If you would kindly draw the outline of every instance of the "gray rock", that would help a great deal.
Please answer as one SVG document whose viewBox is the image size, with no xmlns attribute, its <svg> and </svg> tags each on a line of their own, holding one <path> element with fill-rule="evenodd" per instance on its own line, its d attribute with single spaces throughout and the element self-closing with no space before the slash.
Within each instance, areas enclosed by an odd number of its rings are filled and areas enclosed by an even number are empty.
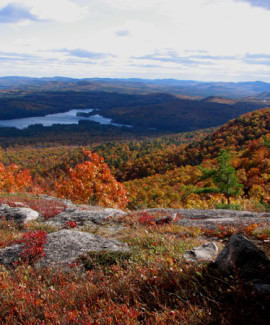
<svg viewBox="0 0 270 325">
<path fill-rule="evenodd" d="M 50 196 L 49 196 L 45 194 L 40 194 L 39 196 L 43 199 L 45 199 L 49 201 L 54 201 L 63 203 L 67 206 L 70 207 L 75 207 L 76 205 L 71 202 L 71 201 L 67 199 L 63 199 Z"/>
<path fill-rule="evenodd" d="M 14 206 L 19 207 L 25 207 L 25 204 L 21 202 L 14 202 Z"/>
<path fill-rule="evenodd" d="M 101 238 L 99 236 L 87 233 L 70 230 L 62 230 L 57 232 L 52 233 L 47 236 L 47 241 L 44 247 L 45 256 L 40 259 L 36 264 L 37 267 L 58 267 L 56 266 L 66 267 L 75 262 L 80 256 L 92 251 L 98 252 L 103 250 L 112 251 L 129 251 L 128 245 L 115 240 Z M 0 249 L 0 265 L 4 265 L 6 267 L 10 267 L 20 261 L 20 255 L 23 245 L 16 244 L 2 249 Z"/>
<path fill-rule="evenodd" d="M 109 217 L 120 216 L 127 214 L 121 210 L 109 208 L 93 208 L 92 210 L 89 206 L 87 210 L 83 210 L 79 208 L 71 208 L 67 209 L 63 212 L 52 218 L 45 223 L 55 227 L 62 228 L 66 227 L 66 223 L 72 221 L 77 222 L 78 226 L 89 225 L 95 224 L 98 225 L 102 224 L 105 219 L 106 221 Z"/>
<path fill-rule="evenodd" d="M 88 252 L 93 251 L 97 252 L 102 250 L 115 251 L 128 251 L 129 249 L 128 245 L 115 240 L 107 239 L 102 238 L 96 235 L 91 234 L 77 231 L 69 230 L 60 230 L 62 231 L 55 232 L 47 236 L 47 242 L 44 247 L 45 256 L 38 262 L 38 266 L 44 267 L 49 266 L 68 266 L 73 263 L 82 255 Z"/>
<path fill-rule="evenodd" d="M 188 226 L 192 226 L 205 227 L 211 229 L 215 229 L 217 226 L 217 224 L 222 225 L 227 225 L 238 226 L 245 225 L 251 222 L 260 225 L 270 224 L 270 213 L 260 213 L 245 211 L 240 211 L 221 209 L 166 209 L 154 208 L 156 209 L 151 209 L 141 210 L 147 212 L 151 214 L 151 212 L 161 212 L 165 215 L 171 215 L 177 214 L 178 219 L 176 222 L 181 225 Z M 181 218 L 178 218 L 180 214 Z"/>
<path fill-rule="evenodd" d="M 255 284 L 254 286 L 253 284 L 252 291 L 257 293 L 266 294 L 270 295 L 270 284 Z"/>
<path fill-rule="evenodd" d="M 10 267 L 14 266 L 14 263 L 18 262 L 20 259 L 20 255 L 22 247 L 22 245 L 18 244 L 14 244 L 14 245 L 1 249 L 0 250 L 0 265 L 4 265 L 6 267 Z"/>
<path fill-rule="evenodd" d="M 188 261 L 211 261 L 217 256 L 218 252 L 218 248 L 216 244 L 212 242 L 211 242 L 196 247 L 192 249 L 185 252 L 183 256 L 184 259 Z"/>
<path fill-rule="evenodd" d="M 236 269 L 241 272 L 250 273 L 254 273 L 258 272 L 259 267 L 264 266 L 268 266 L 270 263 L 269 259 L 262 250 L 261 250 L 253 243 L 245 237 L 241 235 L 234 235 L 230 237 L 229 241 L 217 257 L 215 261 L 215 266 L 221 271 L 226 272 L 230 272 Z"/>
<path fill-rule="evenodd" d="M 2 204 L 0 207 L 0 215 L 5 217 L 7 221 L 8 220 L 11 220 L 17 223 L 26 223 L 33 220 L 37 220 L 39 217 L 39 213 L 36 211 L 32 209 L 23 207 L 10 207 L 10 206 L 6 204 Z"/>
</svg>

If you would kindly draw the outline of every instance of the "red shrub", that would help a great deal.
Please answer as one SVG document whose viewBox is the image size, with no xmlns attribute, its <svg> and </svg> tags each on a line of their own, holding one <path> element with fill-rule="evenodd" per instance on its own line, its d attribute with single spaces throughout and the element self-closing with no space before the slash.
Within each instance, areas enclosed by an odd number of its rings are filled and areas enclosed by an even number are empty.
<svg viewBox="0 0 270 325">
<path fill-rule="evenodd" d="M 65 211 L 66 207 L 67 206 L 63 203 L 58 201 L 42 199 L 36 199 L 38 200 L 33 200 L 28 202 L 28 206 L 34 210 L 38 212 L 46 219 L 47 219 L 51 218 L 64 211 Z"/>
<path fill-rule="evenodd" d="M 11 207 L 19 207 L 23 206 L 28 207 L 36 211 L 42 215 L 45 219 L 48 219 L 53 217 L 62 212 L 67 208 L 66 204 L 60 201 L 43 199 L 42 198 L 34 199 L 15 197 L 11 197 L 9 198 L 1 198 L 0 201 L 0 205 L 3 204 L 7 204 Z"/>
<path fill-rule="evenodd" d="M 0 201 L 0 205 L 5 204 L 9 205 L 11 207 L 21 207 L 22 205 L 22 203 L 17 201 L 19 200 L 15 198 L 1 198 Z"/>
<path fill-rule="evenodd" d="M 64 223 L 70 228 L 76 228 L 78 224 L 77 223 L 76 221 L 69 221 Z"/>
<path fill-rule="evenodd" d="M 225 238 L 229 237 L 234 234 L 237 233 L 243 233 L 247 236 L 252 236 L 258 239 L 264 240 L 268 238 L 267 233 L 257 234 L 253 232 L 257 227 L 258 229 L 259 225 L 255 223 L 249 223 L 237 226 L 223 225 L 217 224 L 217 227 L 214 229 L 203 229 L 204 234 L 210 237 L 214 236 L 222 239 Z"/>
<path fill-rule="evenodd" d="M 46 232 L 42 230 L 37 230 L 39 231 L 32 231 L 28 233 L 25 233 L 22 239 L 16 242 L 22 244 L 23 244 L 23 248 L 20 254 L 23 260 L 28 262 L 30 264 L 34 263 L 36 260 L 44 256 L 45 255 L 44 250 L 44 246 L 47 241 L 47 232 Z"/>
<path fill-rule="evenodd" d="M 154 217 L 146 212 L 143 212 L 140 216 L 138 220 L 138 222 L 144 225 L 153 225 L 156 223 L 154 222 L 155 218 Z"/>
</svg>

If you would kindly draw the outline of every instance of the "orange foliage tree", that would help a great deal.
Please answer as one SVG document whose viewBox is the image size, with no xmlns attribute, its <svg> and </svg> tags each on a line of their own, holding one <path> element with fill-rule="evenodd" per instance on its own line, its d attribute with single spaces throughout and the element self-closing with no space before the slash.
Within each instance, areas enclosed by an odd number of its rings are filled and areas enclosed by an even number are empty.
<svg viewBox="0 0 270 325">
<path fill-rule="evenodd" d="M 15 164 L 12 164 L 6 167 L 1 163 L 0 164 L 0 191 L 3 192 L 18 192 L 23 191 L 28 189 L 26 188 L 32 187 L 32 179 L 30 173 L 30 171 L 26 169 L 22 170 L 20 170 L 19 166 Z"/>
<path fill-rule="evenodd" d="M 62 178 L 55 183 L 55 190 L 57 195 L 63 198 L 67 198 L 76 203 L 84 203 L 97 204 L 112 207 L 125 208 L 127 204 L 127 193 L 123 185 L 116 181 L 104 159 L 97 154 L 87 150 L 83 150 L 84 155 L 89 159 L 77 165 L 73 168 L 68 169 L 68 178 Z"/>
</svg>

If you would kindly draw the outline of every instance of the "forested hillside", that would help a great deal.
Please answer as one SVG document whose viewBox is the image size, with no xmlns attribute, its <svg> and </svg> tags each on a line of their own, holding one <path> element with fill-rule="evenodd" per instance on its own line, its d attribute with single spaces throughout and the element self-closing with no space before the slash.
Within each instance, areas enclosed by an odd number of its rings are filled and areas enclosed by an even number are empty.
<svg viewBox="0 0 270 325">
<path fill-rule="evenodd" d="M 214 186 L 212 178 L 202 179 L 202 171 L 200 164 L 205 168 L 217 168 L 217 157 L 224 148 L 230 156 L 230 164 L 236 171 L 241 187 L 241 194 L 233 197 L 233 203 L 240 208 L 253 209 L 266 209 L 269 203 L 270 163 L 269 143 L 270 139 L 270 109 L 266 108 L 246 114 L 231 121 L 213 132 L 210 130 L 200 131 L 134 142 L 112 143 L 87 147 L 104 158 L 116 180 L 124 183 L 128 191 L 129 202 L 128 207 L 132 209 L 150 207 L 183 207 L 192 208 L 197 207 L 208 208 L 215 208 L 224 202 L 224 193 L 198 193 L 199 189 Z M 80 147 L 61 147 L 36 149 L 31 147 L 21 148 L 3 150 L 2 161 L 6 167 L 13 163 L 30 170 L 34 182 L 43 192 L 55 194 L 55 184 L 61 179 L 68 177 L 68 170 L 77 166 L 87 160 Z"/>
<path fill-rule="evenodd" d="M 183 132 L 206 128 L 219 126 L 240 115 L 257 109 L 265 106 L 265 103 L 244 102 L 240 101 L 233 102 L 225 101 L 223 103 L 214 101 L 183 99 L 175 97 L 163 103 L 143 105 L 133 105 L 129 107 L 121 106 L 104 110 L 104 116 L 109 117 L 118 123 L 126 124 L 148 128 L 155 128 L 159 130 L 168 130 L 176 132 Z"/>
<path fill-rule="evenodd" d="M 116 178 L 120 181 L 138 177 L 137 170 L 141 170 L 141 172 L 148 175 L 149 171 L 153 175 L 159 171 L 158 166 L 161 166 L 162 170 L 165 171 L 176 167 L 174 159 L 170 158 L 182 149 L 186 144 L 196 140 L 203 139 L 207 134 L 211 133 L 213 129 L 203 130 L 166 136 L 155 138 L 146 138 L 140 141 L 109 142 L 105 144 L 88 146 L 83 147 L 92 150 L 105 158 L 106 162 L 109 166 Z M 33 146 L 21 146 L 9 147 L 2 150 L 2 162 L 7 165 L 15 163 L 30 170 L 33 178 L 39 185 L 49 186 L 56 178 L 61 176 L 66 169 L 84 161 L 84 157 L 82 147 L 78 146 L 66 146 L 44 147 L 44 142 L 40 149 Z M 152 165 L 154 168 L 150 170 L 149 160 L 153 160 Z M 167 165 L 160 162 L 165 161 L 169 161 Z M 148 170 L 146 173 L 145 165 Z"/>
<path fill-rule="evenodd" d="M 221 148 L 225 148 L 231 151 L 238 151 L 246 147 L 254 140 L 256 140 L 269 133 L 270 127 L 270 108 L 267 108 L 246 114 L 232 120 L 208 136 L 203 140 L 189 145 L 186 149 L 185 153 L 189 158 L 190 160 L 195 158 L 196 162 L 199 159 L 203 159 L 216 157 Z"/>
<path fill-rule="evenodd" d="M 236 203 L 245 208 L 254 208 L 268 204 L 270 197 L 270 152 L 269 148 L 270 130 L 270 109 L 263 109 L 242 116 L 228 123 L 209 135 L 205 139 L 187 145 L 183 150 L 174 156 L 176 163 L 179 167 L 165 173 L 154 175 L 150 177 L 139 179 L 125 183 L 132 197 L 130 197 L 130 205 L 134 207 L 142 207 L 148 205 L 152 207 L 168 205 L 168 206 L 194 208 L 203 207 L 215 208 L 222 200 L 221 194 L 196 194 L 196 189 L 210 184 L 209 180 L 201 181 L 202 172 L 198 167 L 199 164 L 213 168 L 217 163 L 216 158 L 218 154 L 222 149 L 226 149 L 231 155 L 231 164 L 236 169 L 238 177 L 243 187 L 242 195 L 237 198 Z"/>
<path fill-rule="evenodd" d="M 90 92 L 70 91 L 51 91 L 22 93 L 19 91 L 14 90 L 13 93 L 8 96 L 0 96 L 0 107 L 1 119 L 10 119 L 34 116 L 42 116 L 49 114 L 63 112 L 76 108 L 79 109 L 89 108 L 104 109 L 104 110 L 124 105 L 124 107 L 139 105 L 153 105 L 168 102 L 174 99 L 174 96 L 170 94 L 153 94 L 135 95 L 114 93 L 95 91 Z"/>
</svg>

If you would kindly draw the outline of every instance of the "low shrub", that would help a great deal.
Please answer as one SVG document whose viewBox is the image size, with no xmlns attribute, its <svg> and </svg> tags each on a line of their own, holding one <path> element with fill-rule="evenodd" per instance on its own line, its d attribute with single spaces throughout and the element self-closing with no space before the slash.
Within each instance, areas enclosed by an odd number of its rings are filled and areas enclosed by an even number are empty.
<svg viewBox="0 0 270 325">
<path fill-rule="evenodd" d="M 67 221 L 69 222 L 65 222 L 65 225 L 69 228 L 76 228 L 78 225 L 76 221 Z"/>
<path fill-rule="evenodd" d="M 151 215 L 146 212 L 142 212 L 139 216 L 138 221 L 140 224 L 145 225 L 154 225 L 155 223 L 155 218 Z"/>
<path fill-rule="evenodd" d="M 0 198 L 0 204 L 7 204 L 11 207 L 22 207 L 20 206 L 28 207 L 36 211 L 42 215 L 46 219 L 51 218 L 64 211 L 68 207 L 64 202 L 57 200 L 48 200 L 34 195 L 20 194 L 2 194 Z"/>
<path fill-rule="evenodd" d="M 103 268 L 97 268 L 89 271 L 82 276 L 75 272 L 63 273 L 54 269 L 35 270 L 31 267 L 23 265 L 12 271 L 0 271 L 0 323 L 14 325 L 39 324 L 80 324 L 111 325 L 124 324 L 135 325 L 139 324 L 154 325 L 180 324 L 189 325 L 245 324 L 250 325 L 258 324 L 263 325 L 269 324 L 269 318 L 270 298 L 266 295 L 252 292 L 250 285 L 240 279 L 237 274 L 230 276 L 222 276 L 214 269 L 210 269 L 204 265 L 193 265 L 179 264 L 171 267 L 157 262 L 146 267 L 130 262 L 123 268 L 118 263 L 107 267 L 105 273 Z"/>
<path fill-rule="evenodd" d="M 230 203 L 232 204 L 222 203 L 215 203 L 214 205 L 216 210 L 217 209 L 223 209 L 234 210 L 238 210 L 238 211 L 242 210 L 242 206 L 239 204 L 234 204 Z"/>
<path fill-rule="evenodd" d="M 21 253 L 22 260 L 28 262 L 26 263 L 32 264 L 36 262 L 37 260 L 45 255 L 44 248 L 44 246 L 47 241 L 47 232 L 43 231 L 44 230 L 40 230 L 38 231 L 30 231 L 29 233 L 25 233 L 23 234 L 23 238 L 20 240 L 16 241 L 16 243 L 23 244 L 23 247 Z"/>
<path fill-rule="evenodd" d="M 202 233 L 207 236 L 210 237 L 227 238 L 234 234 L 244 234 L 248 237 L 252 237 L 256 239 L 265 240 L 269 239 L 270 237 L 270 233 L 269 228 L 264 228 L 260 225 L 255 223 L 248 223 L 250 224 L 240 225 L 239 226 L 225 225 L 217 224 L 215 229 L 212 229 L 202 228 Z"/>
<path fill-rule="evenodd" d="M 94 252 L 90 252 L 86 255 L 84 256 L 80 259 L 84 266 L 87 270 L 91 270 L 96 268 L 99 267 L 106 267 L 117 264 L 121 266 L 123 266 L 127 260 L 128 261 L 131 258 L 132 254 L 131 252 L 111 251 L 106 251 L 102 250 L 104 251 Z"/>
<path fill-rule="evenodd" d="M 59 201 L 42 199 L 38 199 L 29 201 L 27 203 L 30 208 L 40 213 L 45 219 L 49 219 L 66 210 L 67 205 Z"/>
</svg>

